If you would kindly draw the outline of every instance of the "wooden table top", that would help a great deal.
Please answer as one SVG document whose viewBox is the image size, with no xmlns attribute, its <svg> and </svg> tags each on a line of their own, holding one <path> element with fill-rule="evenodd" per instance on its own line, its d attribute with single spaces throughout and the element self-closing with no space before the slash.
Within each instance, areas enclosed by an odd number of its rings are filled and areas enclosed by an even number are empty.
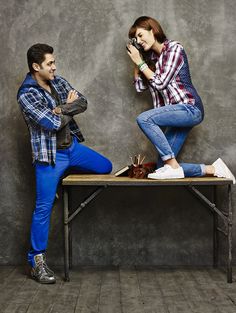
<svg viewBox="0 0 236 313">
<path fill-rule="evenodd" d="M 233 181 L 228 179 L 223 178 L 211 177 L 198 177 L 194 178 L 172 179 L 159 180 L 147 179 L 138 179 L 126 177 L 117 177 L 111 174 L 106 175 L 88 174 L 72 174 L 65 177 L 62 181 L 62 185 L 91 185 L 95 186 L 96 185 L 100 186 L 109 185 L 126 186 L 124 185 L 131 186 L 140 186 L 171 185 L 214 185 L 228 185 L 233 184 Z"/>
</svg>

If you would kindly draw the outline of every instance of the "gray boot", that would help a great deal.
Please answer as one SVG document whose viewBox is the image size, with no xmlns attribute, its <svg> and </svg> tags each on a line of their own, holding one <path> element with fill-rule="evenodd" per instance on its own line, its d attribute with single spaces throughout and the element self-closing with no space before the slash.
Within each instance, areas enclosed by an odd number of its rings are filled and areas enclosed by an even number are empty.
<svg viewBox="0 0 236 313">
<path fill-rule="evenodd" d="M 39 254 L 34 256 L 35 265 L 36 266 L 31 269 L 31 277 L 40 283 L 45 284 L 53 284 L 57 281 L 56 280 L 53 273 L 48 267 L 45 261 L 45 257 L 43 254 Z M 49 272 L 50 270 L 50 274 Z"/>
<path fill-rule="evenodd" d="M 46 262 L 46 257 L 45 253 L 41 254 L 43 255 L 43 261 L 46 272 L 50 275 L 48 276 L 52 276 L 53 277 L 54 276 L 54 272 L 49 268 Z"/>
</svg>

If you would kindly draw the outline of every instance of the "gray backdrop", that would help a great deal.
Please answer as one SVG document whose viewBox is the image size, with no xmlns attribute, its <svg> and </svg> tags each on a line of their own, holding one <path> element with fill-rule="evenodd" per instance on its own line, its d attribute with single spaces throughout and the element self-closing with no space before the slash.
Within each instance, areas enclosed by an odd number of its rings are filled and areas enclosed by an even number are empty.
<svg viewBox="0 0 236 313">
<path fill-rule="evenodd" d="M 236 43 L 235 0 L 185 0 L 151 0 L 147 1 L 135 0 L 66 0 L 9 0 L 0 2 L 1 63 L 0 67 L 1 87 L 0 91 L 1 111 L 1 132 L 0 147 L 1 151 L 0 264 L 20 264 L 25 262 L 25 257 L 29 244 L 29 235 L 31 216 L 34 205 L 34 173 L 31 164 L 31 153 L 28 132 L 16 101 L 16 92 L 27 71 L 26 52 L 31 45 L 38 42 L 48 43 L 54 47 L 57 61 L 57 73 L 67 78 L 72 85 L 87 96 L 89 102 L 88 111 L 76 117 L 86 138 L 86 144 L 112 159 L 114 171 L 129 162 L 129 156 L 139 153 L 145 154 L 148 161 L 156 161 L 156 152 L 136 124 L 136 117 L 139 113 L 152 107 L 150 96 L 146 94 L 137 94 L 132 85 L 132 74 L 133 66 L 125 50 L 128 29 L 136 18 L 142 15 L 150 15 L 159 20 L 169 38 L 180 41 L 184 46 L 188 55 L 193 81 L 204 102 L 206 115 L 203 123 L 193 129 L 178 159 L 188 162 L 201 162 L 209 164 L 220 156 L 229 164 L 231 169 L 236 172 L 235 152 L 236 148 L 235 131 L 236 122 L 235 103 L 235 49 Z M 74 264 L 128 264 L 205 265 L 212 263 L 212 217 L 205 207 L 195 201 L 187 191 L 179 187 L 173 188 L 150 188 L 138 189 L 128 188 L 109 188 L 79 216 L 81 217 L 73 223 L 74 240 Z M 48 255 L 50 262 L 56 264 L 62 264 L 62 254 L 63 240 L 61 190 L 59 189 L 60 199 L 56 202 L 53 213 Z M 81 199 L 90 189 L 82 188 L 73 193 L 75 198 Z M 225 204 L 224 189 L 219 194 L 221 207 Z M 210 190 L 202 188 L 203 192 L 210 197 Z"/>
</svg>

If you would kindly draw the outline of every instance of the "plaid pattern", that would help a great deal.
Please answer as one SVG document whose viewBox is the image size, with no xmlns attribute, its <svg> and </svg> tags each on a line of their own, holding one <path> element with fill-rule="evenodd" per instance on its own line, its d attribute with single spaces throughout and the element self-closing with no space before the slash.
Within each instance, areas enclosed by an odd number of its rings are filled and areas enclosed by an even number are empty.
<svg viewBox="0 0 236 313">
<path fill-rule="evenodd" d="M 149 88 L 152 96 L 153 100 L 154 107 L 158 107 L 166 105 L 181 104 L 195 104 L 195 100 L 193 94 L 190 93 L 189 90 L 181 78 L 186 74 L 190 77 L 188 65 L 184 66 L 187 59 L 183 57 L 185 53 L 183 48 L 177 41 L 165 40 L 163 48 L 161 55 L 159 57 L 153 52 L 151 55 L 151 59 L 155 62 L 156 66 L 156 70 L 153 76 L 147 84 L 140 77 L 134 81 L 135 87 L 137 92 L 141 92 Z"/>
<path fill-rule="evenodd" d="M 45 162 L 51 164 L 55 164 L 56 158 L 56 132 L 60 129 L 61 123 L 61 117 L 54 114 L 51 112 L 56 106 L 55 99 L 47 91 L 40 87 L 30 74 L 28 73 L 18 92 L 17 99 L 23 114 L 26 123 L 30 133 L 33 163 L 37 161 Z M 67 81 L 60 76 L 56 76 L 55 78 L 51 83 L 57 92 L 63 104 L 66 104 L 68 92 L 73 89 Z M 83 141 L 84 139 L 76 123 L 73 119 L 68 123 L 72 134 L 77 137 L 78 141 Z M 79 97 L 83 98 L 86 102 L 86 98 L 78 92 Z"/>
</svg>

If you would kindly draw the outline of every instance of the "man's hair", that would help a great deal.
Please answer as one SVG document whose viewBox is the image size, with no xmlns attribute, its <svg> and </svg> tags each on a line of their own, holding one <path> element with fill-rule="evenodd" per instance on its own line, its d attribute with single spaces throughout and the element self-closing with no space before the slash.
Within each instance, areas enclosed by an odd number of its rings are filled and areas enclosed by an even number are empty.
<svg viewBox="0 0 236 313">
<path fill-rule="evenodd" d="M 37 43 L 30 47 L 27 52 L 27 59 L 29 70 L 32 73 L 34 73 L 34 70 L 32 66 L 33 63 L 38 63 L 40 66 L 45 59 L 45 54 L 52 54 L 53 52 L 53 47 L 50 46 L 46 44 Z"/>
<path fill-rule="evenodd" d="M 135 35 L 137 28 L 142 28 L 150 31 L 152 28 L 154 36 L 159 43 L 163 43 L 166 39 L 166 36 L 159 22 L 156 20 L 150 17 L 146 16 L 142 16 L 138 18 L 131 27 L 129 31 L 129 38 L 131 38 L 135 37 Z"/>
</svg>

